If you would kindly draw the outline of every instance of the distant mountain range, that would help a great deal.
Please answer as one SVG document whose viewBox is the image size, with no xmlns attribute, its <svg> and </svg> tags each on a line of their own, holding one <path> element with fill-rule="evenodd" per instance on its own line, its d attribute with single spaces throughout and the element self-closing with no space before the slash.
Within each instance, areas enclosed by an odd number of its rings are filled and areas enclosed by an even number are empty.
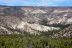
<svg viewBox="0 0 72 48">
<path fill-rule="evenodd" d="M 42 32 L 48 32 L 54 30 L 58 30 L 63 29 L 63 31 L 65 27 L 66 29 L 70 24 L 72 27 L 72 7 L 39 7 L 33 6 L 35 7 L 29 6 L 23 6 L 25 7 L 21 6 L 1 6 L 0 9 L 0 34 L 24 34 L 26 31 L 26 33 L 35 34 L 40 34 Z"/>
</svg>

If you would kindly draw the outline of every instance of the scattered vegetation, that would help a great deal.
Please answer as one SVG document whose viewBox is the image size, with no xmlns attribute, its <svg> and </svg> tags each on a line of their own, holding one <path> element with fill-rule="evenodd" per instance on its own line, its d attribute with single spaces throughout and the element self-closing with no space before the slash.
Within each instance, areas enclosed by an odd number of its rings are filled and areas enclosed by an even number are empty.
<svg viewBox="0 0 72 48">
<path fill-rule="evenodd" d="M 61 23 L 57 24 L 50 24 L 52 25 L 48 24 L 48 22 L 47 18 L 45 18 L 41 20 L 40 23 L 42 25 L 54 27 L 60 27 L 62 29 L 66 28 L 72 24 L 63 25 L 65 24 L 59 24 Z"/>
<path fill-rule="evenodd" d="M 61 24 L 52 24 L 54 25 L 49 25 L 47 26 L 59 27 L 62 29 L 66 28 L 71 25 L 69 24 L 65 25 Z"/>
</svg>

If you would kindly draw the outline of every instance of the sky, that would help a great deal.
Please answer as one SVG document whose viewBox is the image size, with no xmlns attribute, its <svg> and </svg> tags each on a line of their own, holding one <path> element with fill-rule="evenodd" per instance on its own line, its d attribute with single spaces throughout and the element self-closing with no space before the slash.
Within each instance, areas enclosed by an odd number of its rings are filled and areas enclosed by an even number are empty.
<svg viewBox="0 0 72 48">
<path fill-rule="evenodd" d="M 0 5 L 4 5 L 13 6 L 72 6 L 72 0 L 0 0 Z"/>
</svg>

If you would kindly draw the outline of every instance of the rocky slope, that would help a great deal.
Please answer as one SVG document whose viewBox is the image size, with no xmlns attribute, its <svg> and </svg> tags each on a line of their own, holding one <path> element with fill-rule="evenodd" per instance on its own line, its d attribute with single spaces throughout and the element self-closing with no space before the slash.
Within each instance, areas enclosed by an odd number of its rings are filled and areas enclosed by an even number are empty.
<svg viewBox="0 0 72 48">
<path fill-rule="evenodd" d="M 2 33 L 9 34 L 18 33 L 18 34 L 26 32 L 35 33 L 39 31 L 40 32 L 45 31 L 43 32 L 50 30 L 57 30 L 61 28 L 56 27 L 58 28 L 54 27 L 50 27 L 38 24 L 32 24 L 25 22 L 21 20 L 17 17 L 13 16 L 0 16 L 0 34 L 4 34 Z"/>
<path fill-rule="evenodd" d="M 72 25 L 70 26 L 67 28 L 66 28 L 63 30 L 57 33 L 52 36 L 54 38 L 64 38 L 64 37 L 68 38 L 72 38 Z"/>
<path fill-rule="evenodd" d="M 72 7 L 30 7 L 24 6 L 26 7 L 20 7 L 6 6 L 1 6 L 0 9 L 0 34 L 15 34 L 13 33 L 18 34 L 25 34 L 23 33 L 28 32 L 32 34 L 34 33 L 37 34 L 41 32 L 45 32 L 55 30 L 57 30 L 62 29 L 58 26 L 54 27 L 53 25 L 59 25 L 57 24 L 65 25 L 72 24 Z"/>
<path fill-rule="evenodd" d="M 45 20 L 47 21 L 47 24 L 71 24 L 72 22 L 72 15 L 71 17 L 72 13 L 72 8 L 70 7 L 0 7 L 0 15 L 4 15 L 7 16 L 5 15 L 9 16 L 7 15 L 11 16 L 11 15 L 19 17 L 23 20 L 27 22 L 34 23 L 40 23 L 40 21 Z"/>
</svg>

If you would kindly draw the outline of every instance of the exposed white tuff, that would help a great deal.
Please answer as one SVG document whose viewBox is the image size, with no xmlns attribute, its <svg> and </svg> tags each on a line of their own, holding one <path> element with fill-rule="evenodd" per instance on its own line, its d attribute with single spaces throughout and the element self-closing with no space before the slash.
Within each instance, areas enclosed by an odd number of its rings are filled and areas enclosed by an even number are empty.
<svg viewBox="0 0 72 48">
<path fill-rule="evenodd" d="M 55 30 L 59 30 L 61 28 L 50 27 L 42 25 L 36 24 L 30 24 L 26 22 L 21 22 L 17 27 L 18 29 L 27 31 L 28 30 L 33 29 L 31 30 L 43 31 Z"/>
<path fill-rule="evenodd" d="M 21 33 L 21 34 L 25 32 L 26 31 L 27 32 L 34 33 L 43 32 L 55 30 L 59 30 L 61 28 L 57 27 L 49 27 L 52 25 L 59 25 L 57 24 L 61 25 L 59 24 L 63 25 L 72 24 L 72 7 L 18 7 L 20 8 L 16 7 L 3 7 L 1 8 L 0 6 L 0 33 L 5 33 L 6 32 L 7 33 L 11 34 L 14 33 L 18 34 Z M 44 26 L 46 25 L 51 25 L 49 26 Z M 66 35 L 67 34 L 63 35 L 66 36 Z M 1 31 L 6 31 L 4 32 Z"/>
</svg>

